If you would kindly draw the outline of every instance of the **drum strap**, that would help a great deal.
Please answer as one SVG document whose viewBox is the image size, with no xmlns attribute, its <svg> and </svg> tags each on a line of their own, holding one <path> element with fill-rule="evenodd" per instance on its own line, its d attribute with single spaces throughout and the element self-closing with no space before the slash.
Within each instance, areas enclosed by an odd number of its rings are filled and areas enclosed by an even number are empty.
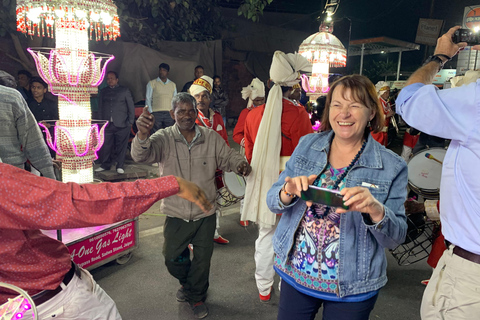
<svg viewBox="0 0 480 320">
<path fill-rule="evenodd" d="M 292 141 L 292 139 L 286 135 L 282 132 L 281 131 L 281 136 L 290 141 Z"/>
</svg>

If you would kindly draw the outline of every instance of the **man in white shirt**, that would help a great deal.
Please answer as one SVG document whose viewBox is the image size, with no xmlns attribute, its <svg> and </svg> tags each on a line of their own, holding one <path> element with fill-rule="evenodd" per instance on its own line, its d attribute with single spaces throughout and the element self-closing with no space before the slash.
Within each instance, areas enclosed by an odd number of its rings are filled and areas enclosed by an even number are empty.
<svg viewBox="0 0 480 320">
<path fill-rule="evenodd" d="M 150 81 L 147 85 L 146 90 L 146 104 L 149 108 L 149 112 L 153 114 L 155 118 L 155 122 L 153 128 L 153 133 L 159 129 L 168 127 L 173 125 L 175 122 L 170 115 L 171 103 L 172 99 L 177 93 L 176 84 L 169 79 L 168 78 L 170 67 L 167 63 L 161 63 L 159 66 L 159 77 Z"/>
</svg>

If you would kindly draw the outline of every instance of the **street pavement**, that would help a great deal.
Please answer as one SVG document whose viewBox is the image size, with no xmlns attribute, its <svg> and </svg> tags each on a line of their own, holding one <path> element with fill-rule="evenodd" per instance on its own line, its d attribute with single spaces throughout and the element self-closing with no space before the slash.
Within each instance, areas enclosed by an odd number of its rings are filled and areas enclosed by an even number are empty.
<svg viewBox="0 0 480 320">
<path fill-rule="evenodd" d="M 98 283 L 115 301 L 124 320 L 142 319 L 149 320 L 161 320 L 194 319 L 193 314 L 188 304 L 176 302 L 175 295 L 180 283 L 167 272 L 162 254 L 164 217 L 157 204 L 140 217 L 140 231 L 139 248 L 134 251 L 130 261 L 122 265 L 113 262 L 91 271 Z M 260 302 L 254 279 L 254 244 L 258 234 L 256 226 L 251 224 L 247 227 L 239 226 L 239 206 L 237 204 L 223 210 L 223 215 L 220 219 L 220 233 L 231 242 L 227 245 L 215 245 L 212 261 L 210 279 L 210 286 L 206 303 L 209 308 L 208 319 L 236 320 L 244 319 L 253 320 L 258 319 L 265 320 L 276 319 L 279 299 L 278 276 L 276 276 L 272 298 L 268 304 Z M 421 299 L 425 286 L 420 282 L 429 278 L 432 270 L 424 260 L 407 266 L 399 266 L 395 258 L 387 251 L 388 269 L 388 283 L 381 291 L 375 307 L 370 316 L 371 320 L 381 319 L 390 320 L 420 320 L 419 312 Z M 158 168 L 127 162 L 126 168 L 148 171 L 149 178 L 155 176 Z M 322 319 L 321 310 L 315 319 Z"/>
<path fill-rule="evenodd" d="M 157 320 L 195 319 L 187 303 L 176 302 L 175 294 L 179 287 L 178 281 L 171 276 L 166 269 L 161 251 L 163 243 L 163 225 L 164 217 L 156 214 L 153 209 L 140 217 L 140 247 L 134 251 L 131 260 L 122 266 L 113 262 L 91 271 L 94 277 L 103 289 L 115 300 L 124 320 L 142 319 Z M 258 319 L 265 320 L 276 319 L 279 296 L 277 276 L 271 301 L 267 303 L 260 302 L 254 279 L 254 243 L 258 234 L 255 226 L 242 227 L 239 223 L 238 204 L 228 211 L 226 216 L 221 217 L 221 234 L 231 241 L 229 245 L 215 245 L 211 267 L 210 286 L 206 303 L 211 311 L 207 319 L 247 319 L 251 320 Z M 391 254 L 387 252 L 389 282 L 381 291 L 375 308 L 369 319 L 402 320 L 406 319 L 413 320 L 420 319 L 419 314 L 420 303 L 424 287 L 419 281 L 430 278 L 431 269 L 424 260 L 408 266 L 399 266 Z M 322 319 L 319 314 L 315 319 Z"/>
</svg>

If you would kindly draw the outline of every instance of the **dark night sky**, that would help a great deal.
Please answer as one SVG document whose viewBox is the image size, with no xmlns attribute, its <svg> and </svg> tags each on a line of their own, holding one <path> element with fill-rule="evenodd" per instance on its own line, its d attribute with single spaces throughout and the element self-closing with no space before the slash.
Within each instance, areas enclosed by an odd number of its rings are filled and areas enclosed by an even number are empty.
<svg viewBox="0 0 480 320">
<path fill-rule="evenodd" d="M 334 16 L 334 20 L 339 20 L 335 25 L 334 33 L 341 39 L 344 44 L 348 44 L 348 28 L 350 27 L 350 40 L 386 36 L 414 43 L 418 24 L 420 18 L 429 18 L 444 20 L 443 34 L 453 25 L 461 24 L 465 7 L 471 5 L 480 5 L 480 0 L 464 0 L 341 0 L 338 10 Z M 305 15 L 305 19 L 301 21 L 295 20 L 290 23 L 281 22 L 282 26 L 288 28 L 293 28 L 314 33 L 319 24 L 316 19 L 325 6 L 325 0 L 275 0 L 264 10 L 274 12 L 291 12 Z M 425 46 L 421 45 L 420 51 L 406 52 L 402 55 L 402 69 L 415 69 L 425 59 Z M 389 54 L 389 60 L 397 60 L 398 54 Z M 430 18 L 430 10 L 432 2 L 434 3 L 432 16 Z M 380 57 L 376 54 L 375 58 L 387 59 L 387 57 Z M 234 3 L 241 0 L 230 0 L 230 4 Z"/>
<path fill-rule="evenodd" d="M 432 0 L 341 0 L 338 10 L 334 17 L 336 19 L 349 18 L 352 22 L 351 39 L 357 39 L 381 36 L 388 36 L 407 41 L 413 42 L 415 36 L 419 18 L 429 18 L 430 8 Z M 432 18 L 445 20 L 446 28 L 462 21 L 464 7 L 470 5 L 479 5 L 480 1 L 464 0 L 433 0 L 434 6 L 434 10 Z M 310 14 L 313 18 L 317 16 L 316 12 L 321 12 L 325 4 L 325 0 L 274 0 L 270 5 L 266 7 L 265 11 L 301 13 L 306 15 Z M 230 0 L 231 5 L 240 0 Z"/>
</svg>

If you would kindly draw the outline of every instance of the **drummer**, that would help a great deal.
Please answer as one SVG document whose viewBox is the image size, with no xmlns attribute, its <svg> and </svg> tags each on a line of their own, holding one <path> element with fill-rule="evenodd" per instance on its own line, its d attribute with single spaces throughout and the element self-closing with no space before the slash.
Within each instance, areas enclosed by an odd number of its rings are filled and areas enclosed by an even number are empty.
<svg viewBox="0 0 480 320">
<path fill-rule="evenodd" d="M 258 78 L 254 78 L 250 84 L 242 89 L 241 93 L 243 99 L 248 100 L 246 108 L 239 114 L 238 120 L 233 132 L 233 140 L 240 145 L 240 152 L 245 155 L 245 134 L 244 134 L 246 118 L 250 111 L 257 107 L 265 104 L 265 86 L 263 82 Z M 248 220 L 240 220 L 240 225 L 244 226 L 244 227 L 248 226 Z M 240 213 L 242 212 L 244 199 L 242 199 L 240 203 Z"/>
<path fill-rule="evenodd" d="M 241 220 L 249 220 L 259 224 L 259 235 L 255 243 L 255 258 L 256 268 L 255 275 L 260 301 L 265 302 L 270 300 L 275 271 L 273 270 L 274 256 L 272 238 L 278 221 L 275 216 L 266 206 L 266 195 L 272 183 L 276 181 L 279 174 L 278 167 L 272 164 L 290 156 L 302 136 L 313 132 L 308 114 L 301 104 L 288 98 L 294 90 L 293 86 L 298 85 L 300 79 L 295 77 L 302 68 L 312 68 L 303 56 L 289 54 L 297 63 L 291 65 L 285 53 L 277 51 L 274 56 L 270 71 L 270 75 L 275 84 L 271 90 L 266 104 L 253 109 L 247 115 L 245 125 L 245 149 L 247 159 L 255 169 L 256 175 L 251 179 L 247 178 L 245 201 Z M 281 144 L 266 154 L 267 144 L 272 145 L 277 142 Z M 281 112 L 281 118 L 275 116 Z"/>
<path fill-rule="evenodd" d="M 395 113 L 392 108 L 388 100 L 390 93 L 390 87 L 387 82 L 383 81 L 379 81 L 375 86 L 377 92 L 378 98 L 382 106 L 383 112 L 385 116 L 385 121 L 384 126 L 381 131 L 376 133 L 372 131 L 371 134 L 374 139 L 384 146 L 387 146 L 388 138 L 388 127 L 390 123 L 390 119 Z"/>
<path fill-rule="evenodd" d="M 265 86 L 263 82 L 258 78 L 254 78 L 250 84 L 242 89 L 241 93 L 243 99 L 248 100 L 246 108 L 239 114 L 238 120 L 233 132 L 233 140 L 240 145 L 244 152 L 245 143 L 244 132 L 245 126 L 245 122 L 246 118 L 250 111 L 259 106 L 265 104 Z"/>
<path fill-rule="evenodd" d="M 196 124 L 216 131 L 224 140 L 228 147 L 229 146 L 228 137 L 224 122 L 220 113 L 210 108 L 211 102 L 211 97 L 213 85 L 213 79 L 205 75 L 195 80 L 189 89 L 190 94 L 195 98 L 197 103 L 198 113 L 196 120 Z M 221 236 L 218 231 L 220 227 L 219 218 L 221 214 L 220 208 L 216 210 L 216 227 L 213 239 L 214 242 L 224 245 L 229 243 L 229 240 Z M 217 189 L 221 187 L 219 184 L 223 183 L 220 178 L 217 182 Z M 221 170 L 217 170 L 217 177 L 221 177 Z"/>
</svg>

